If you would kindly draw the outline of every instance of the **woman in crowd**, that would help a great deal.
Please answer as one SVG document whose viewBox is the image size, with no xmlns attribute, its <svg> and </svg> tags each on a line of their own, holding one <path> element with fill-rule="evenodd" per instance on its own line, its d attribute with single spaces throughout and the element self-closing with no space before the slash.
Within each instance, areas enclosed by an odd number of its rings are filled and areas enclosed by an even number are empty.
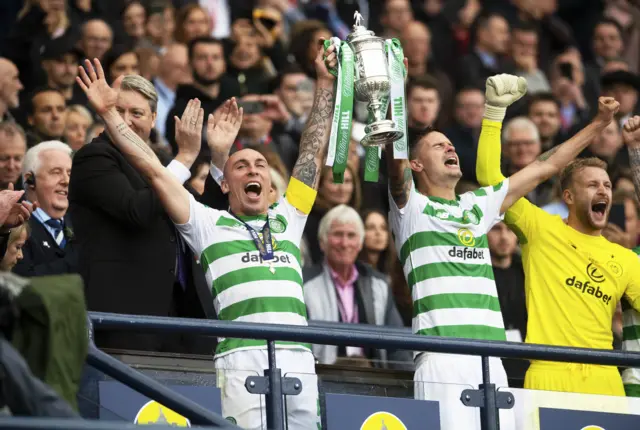
<svg viewBox="0 0 640 430">
<path fill-rule="evenodd" d="M 146 11 L 141 1 L 133 0 L 135 1 L 129 2 L 125 7 L 122 16 L 123 23 L 125 31 L 129 37 L 137 43 L 141 41 L 145 37 Z"/>
<path fill-rule="evenodd" d="M 210 18 L 206 10 L 197 4 L 192 3 L 185 6 L 179 10 L 176 19 L 174 40 L 179 43 L 187 44 L 192 40 L 199 37 L 208 36 L 211 34 L 212 26 Z"/>
<path fill-rule="evenodd" d="M 322 39 L 330 39 L 333 35 L 321 21 L 313 20 L 306 20 L 296 23 L 292 30 L 291 41 L 289 49 L 290 53 L 294 56 L 295 60 L 303 69 L 307 75 L 315 79 L 315 73 L 314 62 L 317 51 L 317 47 Z"/>
<path fill-rule="evenodd" d="M 132 47 L 124 45 L 117 45 L 107 52 L 104 59 L 103 66 L 109 82 L 113 83 L 118 77 L 135 74 L 139 74 L 140 70 L 138 54 Z"/>
<path fill-rule="evenodd" d="M 87 139 L 87 131 L 93 124 L 93 118 L 89 110 L 85 107 L 81 105 L 72 105 L 67 108 L 64 135 L 65 142 L 75 151 L 79 150 L 85 143 Z"/>
<path fill-rule="evenodd" d="M 367 209 L 361 215 L 365 228 L 365 235 L 363 247 L 359 257 L 360 260 L 370 265 L 375 269 L 384 274 L 389 275 L 393 262 L 396 258 L 394 249 L 392 249 L 394 243 L 389 239 L 391 237 L 386 215 L 381 211 L 377 209 Z"/>
<path fill-rule="evenodd" d="M 23 258 L 22 248 L 27 240 L 29 233 L 28 223 L 25 223 L 20 226 L 12 229 L 9 235 L 7 246 L 7 250 L 0 262 L 0 271 L 11 271 L 16 264 Z"/>
</svg>

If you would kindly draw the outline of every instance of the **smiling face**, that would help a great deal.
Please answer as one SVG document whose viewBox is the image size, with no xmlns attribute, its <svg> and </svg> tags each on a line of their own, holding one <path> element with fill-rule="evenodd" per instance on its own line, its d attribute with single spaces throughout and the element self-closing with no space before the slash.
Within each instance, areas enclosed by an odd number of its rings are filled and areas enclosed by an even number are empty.
<svg viewBox="0 0 640 430">
<path fill-rule="evenodd" d="M 585 230 L 592 231 L 598 231 L 606 227 L 612 200 L 612 185 L 608 173 L 603 168 L 591 166 L 587 166 L 575 170 L 572 175 L 572 179 L 569 185 L 563 192 L 563 198 L 569 209 L 570 216 L 577 220 Z"/>
<path fill-rule="evenodd" d="M 385 250 L 389 243 L 389 232 L 386 218 L 380 212 L 371 212 L 367 217 L 365 221 L 365 233 L 364 246 L 368 251 L 381 252 Z"/>
<path fill-rule="evenodd" d="M 232 211 L 237 215 L 251 215 L 266 214 L 269 204 L 269 192 L 271 188 L 270 173 L 268 163 L 264 156 L 255 150 L 244 149 L 231 155 L 224 168 L 224 179 L 221 185 L 222 191 L 229 196 L 229 204 Z"/>
<path fill-rule="evenodd" d="M 446 186 L 455 186 L 462 175 L 458 156 L 452 143 L 443 133 L 433 131 L 422 137 L 417 145 L 415 157 L 412 154 L 411 167 L 413 171 L 419 173 L 418 178 L 427 182 L 427 186 L 431 185 Z"/>
<path fill-rule="evenodd" d="M 336 220 L 332 223 L 327 234 L 327 239 L 320 245 L 331 267 L 340 267 L 354 264 L 358 255 L 362 248 L 362 240 L 358 232 L 357 226 L 352 223 L 343 223 Z"/>
<path fill-rule="evenodd" d="M 128 91 L 124 90 L 119 92 L 116 104 L 116 109 L 127 125 L 144 141 L 148 141 L 151 131 L 155 124 L 156 113 L 153 113 L 147 99 L 139 93 L 135 91 Z"/>
<path fill-rule="evenodd" d="M 29 198 L 33 199 L 31 193 L 35 193 L 35 200 L 44 211 L 50 216 L 57 219 L 62 217 L 66 213 L 68 206 L 68 190 L 70 174 L 71 174 L 72 160 L 68 154 L 59 150 L 52 149 L 41 152 L 38 168 L 36 175 L 37 182 L 35 187 L 29 190 Z"/>
</svg>

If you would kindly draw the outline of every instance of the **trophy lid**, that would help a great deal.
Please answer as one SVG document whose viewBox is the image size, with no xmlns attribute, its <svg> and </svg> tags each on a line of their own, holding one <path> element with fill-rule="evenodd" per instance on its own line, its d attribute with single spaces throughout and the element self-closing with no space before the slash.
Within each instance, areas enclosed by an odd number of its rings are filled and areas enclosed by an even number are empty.
<svg viewBox="0 0 640 430">
<path fill-rule="evenodd" d="M 375 37 L 375 33 L 369 30 L 362 24 L 363 18 L 361 14 L 357 10 L 354 15 L 355 23 L 353 27 L 353 31 L 347 36 L 347 41 L 352 43 L 355 39 L 368 38 Z"/>
</svg>

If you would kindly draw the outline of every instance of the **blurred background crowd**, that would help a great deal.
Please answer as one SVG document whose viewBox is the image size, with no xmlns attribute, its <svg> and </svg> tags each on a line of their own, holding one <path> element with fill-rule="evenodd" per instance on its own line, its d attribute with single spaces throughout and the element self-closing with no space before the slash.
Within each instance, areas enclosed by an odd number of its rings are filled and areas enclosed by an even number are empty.
<svg viewBox="0 0 640 430">
<path fill-rule="evenodd" d="M 109 158 L 88 167 L 86 157 L 76 160 L 74 155 L 104 130 L 75 81 L 82 60 L 100 58 L 110 81 L 122 75 L 139 74 L 153 83 L 157 96 L 154 125 L 148 144 L 167 164 L 177 153 L 174 116 L 180 117 L 190 98 L 199 98 L 207 116 L 233 96 L 244 109 L 244 119 L 234 149 L 253 147 L 266 155 L 277 191 L 283 193 L 297 155 L 302 128 L 310 111 L 314 92 L 314 58 L 321 39 L 348 36 L 356 9 L 364 16 L 364 24 L 382 38 L 399 38 L 409 62 L 407 93 L 409 134 L 433 123 L 455 143 L 464 176 L 459 192 L 475 189 L 476 150 L 484 109 L 484 83 L 488 76 L 506 72 L 527 78 L 529 93 L 508 111 L 503 130 L 503 172 L 508 176 L 534 161 L 538 155 L 570 137 L 595 115 L 599 95 L 614 96 L 620 103 L 619 117 L 582 154 L 606 160 L 615 188 L 610 224 L 604 232 L 608 239 L 629 248 L 637 246 L 639 206 L 635 196 L 627 152 L 622 148 L 621 123 L 638 112 L 640 49 L 640 0 L 53 0 L 1 0 L 0 11 L 0 188 L 26 189 L 26 199 L 40 203 L 28 225 L 13 231 L 0 268 L 26 276 L 79 272 L 85 280 L 89 310 L 143 314 L 216 318 L 199 265 L 189 263 L 186 279 L 181 260 L 185 248 L 147 184 L 122 160 Z M 380 183 L 365 182 L 362 146 L 367 107 L 357 104 L 349 160 L 344 183 L 334 184 L 330 168 L 323 171 L 318 197 L 307 222 L 303 250 L 305 293 L 310 319 L 409 327 L 413 316 L 410 295 L 390 237 L 384 161 L 380 164 Z M 524 277 L 516 236 L 502 223 L 489 232 L 489 244 L 505 324 L 512 340 L 524 340 L 526 328 Z M 145 337 L 126 343 L 103 338 L 104 346 L 211 353 L 213 340 Z M 344 359 L 385 366 L 394 359 L 377 351 L 343 348 L 316 352 L 317 358 L 328 364 Z M 554 179 L 536 188 L 527 198 L 553 214 L 567 215 Z M 186 187 L 197 196 L 203 194 L 209 176 L 210 152 L 205 141 Z M 132 124 L 146 114 L 133 109 L 125 113 Z M 622 326 L 618 315 L 612 324 L 619 338 Z M 40 145 L 47 140 L 65 143 Z"/>
</svg>

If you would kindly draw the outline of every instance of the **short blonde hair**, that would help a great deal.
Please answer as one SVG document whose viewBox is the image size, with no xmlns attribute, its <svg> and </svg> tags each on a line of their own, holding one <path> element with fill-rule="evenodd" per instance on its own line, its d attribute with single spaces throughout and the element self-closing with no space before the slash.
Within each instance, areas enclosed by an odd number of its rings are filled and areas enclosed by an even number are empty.
<svg viewBox="0 0 640 430">
<path fill-rule="evenodd" d="M 15 227 L 10 230 L 9 236 L 7 242 L 7 246 L 11 245 L 12 244 L 18 240 L 23 232 L 26 232 L 28 238 L 30 234 L 30 229 L 29 224 L 26 222 L 21 225 L 17 227 Z"/>
<path fill-rule="evenodd" d="M 89 110 L 85 107 L 81 105 L 77 104 L 66 107 L 68 108 L 67 109 L 67 113 L 74 113 L 78 114 L 83 117 L 87 120 L 89 121 L 89 125 L 92 125 L 94 121 L 92 115 Z"/>
<path fill-rule="evenodd" d="M 120 88 L 121 91 L 133 91 L 138 93 L 148 100 L 152 114 L 157 112 L 158 96 L 154 86 L 151 82 L 139 75 L 128 75 L 123 78 Z"/>
<path fill-rule="evenodd" d="M 573 179 L 576 173 L 588 167 L 594 167 L 602 169 L 606 171 L 607 169 L 607 163 L 604 161 L 596 157 L 590 157 L 588 158 L 580 158 L 572 161 L 562 170 L 559 177 L 561 189 L 563 191 L 567 189 L 572 185 Z"/>
</svg>

